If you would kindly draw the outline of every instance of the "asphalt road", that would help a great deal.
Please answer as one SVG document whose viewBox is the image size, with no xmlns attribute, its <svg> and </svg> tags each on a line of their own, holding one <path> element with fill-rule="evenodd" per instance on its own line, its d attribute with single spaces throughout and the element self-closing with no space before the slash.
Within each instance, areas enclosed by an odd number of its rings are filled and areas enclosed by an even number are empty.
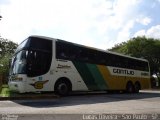
<svg viewBox="0 0 160 120">
<path fill-rule="evenodd" d="M 114 114 L 121 115 L 120 119 L 134 119 L 138 117 L 134 116 L 133 115 L 139 114 L 143 116 L 139 116 L 145 119 L 145 115 L 149 114 L 151 116 L 146 119 L 151 119 L 152 117 L 160 120 L 160 91 L 142 91 L 138 94 L 103 94 L 93 94 L 75 95 L 64 97 L 40 100 L 26 100 L 4 101 L 0 101 L 0 119 L 6 120 L 8 120 L 4 118 L 13 118 L 10 120 L 22 120 L 20 119 L 27 120 L 33 119 L 36 120 L 44 120 L 57 119 L 55 120 L 64 119 L 62 118 L 70 120 L 69 119 L 73 120 L 78 119 L 98 119 L 103 118 L 105 119 L 111 117 L 115 119 L 116 116 L 101 116 L 101 114 L 105 114 L 112 115 Z M 132 116 L 129 115 L 131 114 Z"/>
</svg>

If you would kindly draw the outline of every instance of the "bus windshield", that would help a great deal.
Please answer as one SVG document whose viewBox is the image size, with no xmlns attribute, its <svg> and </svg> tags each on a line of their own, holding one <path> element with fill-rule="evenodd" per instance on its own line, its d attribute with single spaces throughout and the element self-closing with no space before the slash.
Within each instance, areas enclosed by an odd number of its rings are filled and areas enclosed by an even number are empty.
<svg viewBox="0 0 160 120">
<path fill-rule="evenodd" d="M 16 54 L 14 55 L 12 59 L 11 66 L 10 74 L 26 74 L 26 62 L 27 64 L 26 60 L 28 52 L 27 50 L 23 50 L 21 51 L 20 51 Z"/>
<path fill-rule="evenodd" d="M 29 38 L 23 41 L 18 47 L 15 54 L 12 59 L 10 71 L 10 75 L 17 74 L 27 74 L 27 76 L 32 77 L 38 76 L 43 74 L 47 73 L 50 67 L 52 58 L 52 41 L 47 40 L 39 38 L 31 37 L 29 37 Z"/>
</svg>

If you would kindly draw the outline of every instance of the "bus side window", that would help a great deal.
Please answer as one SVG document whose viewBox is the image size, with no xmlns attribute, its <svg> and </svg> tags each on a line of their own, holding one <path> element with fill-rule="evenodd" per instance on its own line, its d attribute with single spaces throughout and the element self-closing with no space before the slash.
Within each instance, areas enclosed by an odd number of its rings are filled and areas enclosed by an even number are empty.
<svg viewBox="0 0 160 120">
<path fill-rule="evenodd" d="M 98 64 L 105 65 L 107 65 L 107 62 L 109 58 L 108 58 L 106 53 L 101 52 L 98 54 L 96 54 L 95 58 Z"/>
<path fill-rule="evenodd" d="M 62 44 L 58 42 L 57 41 L 56 48 L 56 58 L 59 59 L 65 59 L 67 57 L 66 54 L 65 46 L 62 45 L 64 44 Z"/>
</svg>

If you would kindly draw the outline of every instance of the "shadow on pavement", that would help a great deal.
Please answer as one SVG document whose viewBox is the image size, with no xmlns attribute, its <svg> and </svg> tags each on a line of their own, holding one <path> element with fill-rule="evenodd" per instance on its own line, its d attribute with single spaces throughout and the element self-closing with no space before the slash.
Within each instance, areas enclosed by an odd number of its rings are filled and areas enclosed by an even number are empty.
<svg viewBox="0 0 160 120">
<path fill-rule="evenodd" d="M 115 102 L 131 100 L 141 100 L 145 99 L 146 100 L 150 98 L 155 98 L 160 97 L 160 92 L 140 92 L 139 94 L 135 94 L 117 93 L 98 93 L 91 93 L 85 94 L 87 93 L 79 93 L 73 94 L 69 96 L 65 97 L 54 98 L 50 99 L 32 100 L 17 100 L 13 101 L 21 105 L 26 106 L 34 107 L 39 108 L 43 108 L 58 107 L 62 107 L 69 106 L 91 104 L 104 103 Z"/>
</svg>

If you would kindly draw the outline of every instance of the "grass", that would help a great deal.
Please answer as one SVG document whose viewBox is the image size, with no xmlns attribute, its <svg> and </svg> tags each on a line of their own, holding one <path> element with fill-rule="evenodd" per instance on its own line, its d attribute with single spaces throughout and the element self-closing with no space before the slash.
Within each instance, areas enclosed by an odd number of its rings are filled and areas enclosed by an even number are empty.
<svg viewBox="0 0 160 120">
<path fill-rule="evenodd" d="M 2 85 L 0 95 L 0 97 L 9 97 L 10 95 L 10 91 L 8 85 Z"/>
<path fill-rule="evenodd" d="M 3 97 L 10 97 L 10 92 L 8 88 L 2 88 L 0 96 Z"/>
<path fill-rule="evenodd" d="M 1 92 L 0 93 L 0 97 L 9 97 L 13 94 L 12 93 L 9 89 L 8 85 L 2 85 Z"/>
<path fill-rule="evenodd" d="M 32 96 L 40 96 L 43 94 L 31 93 L 27 93 L 21 94 L 14 92 L 10 90 L 8 85 L 5 84 L 1 86 L 0 93 L 0 97 L 22 97 L 27 96 L 25 97 L 29 96 L 27 97 Z"/>
</svg>

